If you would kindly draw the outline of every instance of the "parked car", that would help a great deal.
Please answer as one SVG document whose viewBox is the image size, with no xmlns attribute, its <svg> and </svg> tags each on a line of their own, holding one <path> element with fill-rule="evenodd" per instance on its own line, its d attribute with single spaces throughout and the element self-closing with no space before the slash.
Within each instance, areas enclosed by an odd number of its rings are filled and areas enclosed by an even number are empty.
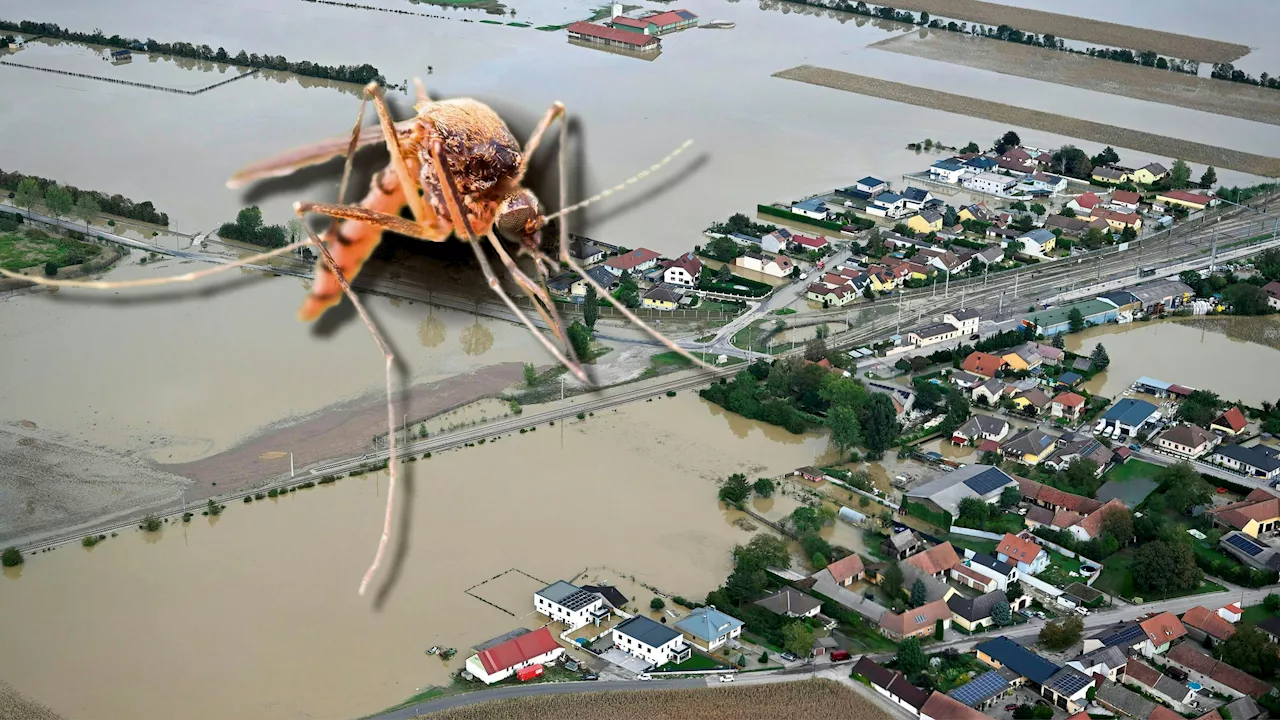
<svg viewBox="0 0 1280 720">
<path fill-rule="evenodd" d="M 589 673 L 582 676 L 582 680 L 587 681 L 597 681 L 599 678 L 597 674 L 593 673 Z"/>
<path fill-rule="evenodd" d="M 719 676 L 719 681 L 723 683 L 735 681 L 733 675 L 727 674 Z"/>
<path fill-rule="evenodd" d="M 1008 704 L 1004 707 L 1005 711 L 1013 711 L 1021 706 L 1017 703 Z"/>
<path fill-rule="evenodd" d="M 642 673 L 637 676 L 637 680 L 646 681 L 652 680 L 652 676 L 648 673 Z"/>
<path fill-rule="evenodd" d="M 1130 450 L 1131 450 L 1136 452 L 1141 450 L 1141 445 L 1137 443 L 1133 443 L 1128 446 Z"/>
<path fill-rule="evenodd" d="M 788 652 L 781 653 L 781 657 L 784 661 L 791 662 L 798 660 L 798 657 L 793 654 Z"/>
<path fill-rule="evenodd" d="M 1188 676 L 1187 672 L 1179 668 L 1171 666 L 1166 666 L 1165 670 L 1165 674 L 1181 682 L 1185 682 L 1187 680 Z"/>
<path fill-rule="evenodd" d="M 1083 616 L 1089 615 L 1089 610 L 1083 606 L 1077 606 L 1074 611 Z"/>
<path fill-rule="evenodd" d="M 843 650 L 837 650 L 830 653 L 830 660 L 833 662 L 838 662 L 848 660 L 851 658 L 851 654 L 847 651 Z"/>
</svg>

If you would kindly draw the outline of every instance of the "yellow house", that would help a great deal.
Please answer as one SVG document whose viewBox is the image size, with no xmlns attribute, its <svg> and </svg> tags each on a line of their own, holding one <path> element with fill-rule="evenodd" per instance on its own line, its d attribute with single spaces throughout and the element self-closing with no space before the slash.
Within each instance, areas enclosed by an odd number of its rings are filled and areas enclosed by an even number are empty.
<svg viewBox="0 0 1280 720">
<path fill-rule="evenodd" d="M 1099 166 L 1093 170 L 1091 177 L 1094 181 L 1104 184 L 1118 184 L 1129 181 L 1133 177 L 1132 172 L 1126 169 L 1110 166 Z"/>
<path fill-rule="evenodd" d="M 1133 172 L 1131 179 L 1135 182 L 1146 185 L 1152 184 L 1167 176 L 1169 171 L 1163 166 L 1158 163 L 1152 163 Z"/>
<path fill-rule="evenodd" d="M 647 292 L 642 298 L 642 307 L 663 310 L 673 310 L 678 306 L 681 296 L 678 292 L 674 291 L 663 284 L 659 284 Z"/>
<path fill-rule="evenodd" d="M 1135 213 L 1122 212 L 1095 208 L 1091 217 L 1095 219 L 1101 219 L 1105 221 L 1109 227 L 1116 230 L 1123 231 L 1127 226 L 1137 230 L 1141 228 L 1142 222 L 1140 216 Z"/>
<path fill-rule="evenodd" d="M 1220 526 L 1237 530 L 1248 536 L 1255 538 L 1280 530 L 1280 500 L 1265 490 L 1259 489 L 1250 493 L 1245 500 L 1215 508 L 1209 512 L 1215 522 Z"/>
<path fill-rule="evenodd" d="M 1184 207 L 1192 211 L 1202 210 L 1211 203 L 1212 198 L 1192 192 L 1174 190 L 1156 194 L 1156 204 L 1161 205 L 1165 204 Z"/>
<path fill-rule="evenodd" d="M 1051 397 L 1044 391 L 1039 388 L 1035 388 L 1018 393 L 1011 401 L 1017 409 L 1025 411 L 1033 411 L 1038 414 L 1046 409 L 1051 402 Z"/>
<path fill-rule="evenodd" d="M 1016 351 L 1012 351 L 1001 357 L 1009 366 L 1012 370 L 1028 370 L 1040 366 L 1042 362 L 1041 356 L 1033 349 L 1029 347 Z"/>
<path fill-rule="evenodd" d="M 877 292 L 881 292 L 894 289 L 898 284 L 898 279 L 881 267 L 873 266 L 868 268 L 867 273 L 870 285 L 873 291 Z"/>
<path fill-rule="evenodd" d="M 1004 456 L 1030 466 L 1037 465 L 1049 456 L 1057 448 L 1056 439 L 1040 430 L 1032 428 L 1019 433 L 1001 446 L 1000 451 Z"/>
<path fill-rule="evenodd" d="M 926 234 L 930 232 L 937 232 L 942 230 L 943 218 L 940 214 L 932 211 L 928 211 L 912 216 L 906 221 L 906 225 L 917 233 Z"/>
</svg>

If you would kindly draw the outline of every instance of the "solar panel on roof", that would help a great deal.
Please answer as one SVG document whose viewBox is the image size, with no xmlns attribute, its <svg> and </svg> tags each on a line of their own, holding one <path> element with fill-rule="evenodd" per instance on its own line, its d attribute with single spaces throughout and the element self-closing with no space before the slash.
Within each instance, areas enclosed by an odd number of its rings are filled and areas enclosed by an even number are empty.
<svg viewBox="0 0 1280 720">
<path fill-rule="evenodd" d="M 1223 539 L 1231 546 L 1246 553 L 1252 557 L 1261 553 L 1265 548 L 1247 537 L 1242 535 L 1232 535 Z"/>
<path fill-rule="evenodd" d="M 974 707 L 986 700 L 998 694 L 1008 687 L 1008 683 L 998 671 L 989 671 L 960 687 L 950 692 L 949 696 L 967 706 Z"/>
<path fill-rule="evenodd" d="M 1132 645 L 1145 638 L 1145 633 L 1140 626 L 1134 625 L 1123 629 L 1108 638 L 1103 642 L 1107 646 L 1111 646 Z"/>
<path fill-rule="evenodd" d="M 1079 673 L 1067 673 L 1052 682 L 1051 686 L 1060 693 L 1069 697 L 1073 695 L 1091 684 L 1091 679 Z"/>
<path fill-rule="evenodd" d="M 993 491 L 1009 482 L 1009 478 L 999 471 L 993 468 L 985 471 L 964 481 L 963 483 L 979 495 L 984 495 Z"/>
<path fill-rule="evenodd" d="M 580 589 L 564 598 L 559 604 L 571 611 L 575 611 L 580 609 L 589 605 L 597 599 L 596 594 Z"/>
<path fill-rule="evenodd" d="M 694 14 L 686 10 L 677 10 L 675 13 L 685 20 L 690 20 L 696 18 Z"/>
</svg>

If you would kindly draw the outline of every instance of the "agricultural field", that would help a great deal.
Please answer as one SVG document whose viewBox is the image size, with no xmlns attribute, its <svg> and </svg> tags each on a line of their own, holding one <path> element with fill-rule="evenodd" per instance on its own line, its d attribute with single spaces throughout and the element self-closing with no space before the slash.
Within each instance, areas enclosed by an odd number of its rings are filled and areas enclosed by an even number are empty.
<svg viewBox="0 0 1280 720">
<path fill-rule="evenodd" d="M 24 697 L 8 684 L 0 680 L 0 718 L 7 720 L 63 720 L 60 716 L 47 708 Z"/>
<path fill-rule="evenodd" d="M 665 718 L 722 717 L 746 720 L 781 720 L 819 718 L 855 718 L 859 720 L 889 720 L 889 716 L 855 691 L 827 679 L 772 684 L 673 690 L 579 693 L 501 700 L 430 714 L 431 720 L 488 720 L 493 717 L 508 720 L 590 720 L 661 720 Z"/>
<path fill-rule="evenodd" d="M 103 249 L 99 246 L 82 242 L 24 227 L 14 232 L 0 233 L 0 266 L 7 270 L 18 271 L 28 268 L 42 266 L 50 262 L 59 267 L 79 264 L 98 255 Z"/>
</svg>

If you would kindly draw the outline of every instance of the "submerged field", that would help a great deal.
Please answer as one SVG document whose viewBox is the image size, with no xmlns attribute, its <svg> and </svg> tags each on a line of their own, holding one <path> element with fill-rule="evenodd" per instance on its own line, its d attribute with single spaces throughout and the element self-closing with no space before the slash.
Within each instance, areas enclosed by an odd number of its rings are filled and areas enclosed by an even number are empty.
<svg viewBox="0 0 1280 720">
<path fill-rule="evenodd" d="M 722 717 L 743 720 L 781 720 L 819 718 L 848 718 L 858 720 L 887 720 L 888 715 L 853 690 L 829 680 L 811 680 L 778 684 L 655 691 L 581 693 L 502 700 L 429 714 L 431 720 L 488 720 L 493 717 L 508 720 L 595 720 L 599 718 L 614 720 L 660 720 L 669 718 Z"/>
<path fill-rule="evenodd" d="M 810 65 L 801 65 L 774 73 L 776 77 L 953 113 L 1113 146 L 1146 152 L 1159 157 L 1179 158 L 1190 162 L 1270 177 L 1280 177 L 1280 159 L 1180 139 L 987 100 Z"/>
</svg>

